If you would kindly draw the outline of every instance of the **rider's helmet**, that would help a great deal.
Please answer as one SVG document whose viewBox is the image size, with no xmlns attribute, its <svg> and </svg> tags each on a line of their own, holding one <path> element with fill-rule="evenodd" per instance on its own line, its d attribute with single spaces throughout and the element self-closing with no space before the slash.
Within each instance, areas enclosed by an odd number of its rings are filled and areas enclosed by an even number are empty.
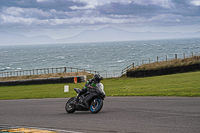
<svg viewBox="0 0 200 133">
<path fill-rule="evenodd" d="M 102 80 L 104 79 L 98 74 L 94 74 L 94 77 L 93 78 L 95 83 L 98 83 Z"/>
</svg>

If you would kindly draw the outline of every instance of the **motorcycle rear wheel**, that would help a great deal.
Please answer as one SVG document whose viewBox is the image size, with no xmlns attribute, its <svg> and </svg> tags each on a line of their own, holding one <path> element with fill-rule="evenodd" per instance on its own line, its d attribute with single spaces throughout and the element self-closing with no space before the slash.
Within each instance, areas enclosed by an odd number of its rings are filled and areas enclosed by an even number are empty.
<svg viewBox="0 0 200 133">
<path fill-rule="evenodd" d="M 75 99 L 75 97 L 71 97 L 73 98 L 70 98 L 67 102 L 65 106 L 65 109 L 67 113 L 74 113 L 75 111 L 75 107 L 72 103 Z"/>
<path fill-rule="evenodd" d="M 93 113 L 97 113 L 102 109 L 103 105 L 103 100 L 101 99 L 97 99 L 96 104 L 95 104 L 92 102 L 90 106 L 90 112 Z"/>
</svg>

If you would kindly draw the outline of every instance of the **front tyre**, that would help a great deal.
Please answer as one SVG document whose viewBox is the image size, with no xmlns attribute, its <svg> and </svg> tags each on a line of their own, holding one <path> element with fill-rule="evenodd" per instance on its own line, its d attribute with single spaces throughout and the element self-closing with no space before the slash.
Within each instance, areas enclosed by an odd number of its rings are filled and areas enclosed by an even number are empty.
<svg viewBox="0 0 200 133">
<path fill-rule="evenodd" d="M 91 103 L 90 108 L 90 112 L 93 113 L 97 113 L 102 109 L 103 105 L 103 100 L 101 99 L 96 99 Z M 96 100 L 96 101 L 95 102 L 95 100 Z"/>
<path fill-rule="evenodd" d="M 70 98 L 67 102 L 65 106 L 65 109 L 67 113 L 74 113 L 75 111 L 75 107 L 73 103 L 75 99 L 76 101 L 75 97 L 71 97 L 73 98 Z"/>
</svg>

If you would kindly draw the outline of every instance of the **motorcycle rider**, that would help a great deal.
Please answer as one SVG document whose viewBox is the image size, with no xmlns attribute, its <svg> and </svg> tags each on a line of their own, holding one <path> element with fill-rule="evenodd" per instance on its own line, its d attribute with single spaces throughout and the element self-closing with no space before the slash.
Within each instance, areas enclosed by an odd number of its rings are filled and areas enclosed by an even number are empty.
<svg viewBox="0 0 200 133">
<path fill-rule="evenodd" d="M 102 79 L 103 81 L 103 77 L 102 77 L 98 74 L 94 74 L 93 78 L 88 80 L 85 85 L 81 90 L 80 93 L 79 92 L 76 98 L 76 103 L 80 102 L 79 101 L 79 97 L 85 93 L 90 89 L 95 89 L 98 82 L 99 84 Z M 84 99 L 84 104 L 85 104 L 88 109 L 89 107 L 89 106 L 87 102 L 86 103 Z"/>
</svg>

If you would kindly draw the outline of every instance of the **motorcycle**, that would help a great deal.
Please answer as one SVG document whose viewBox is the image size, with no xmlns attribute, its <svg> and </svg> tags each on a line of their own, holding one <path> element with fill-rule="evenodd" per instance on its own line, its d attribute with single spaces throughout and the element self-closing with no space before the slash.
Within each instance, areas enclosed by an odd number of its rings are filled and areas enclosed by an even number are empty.
<svg viewBox="0 0 200 133">
<path fill-rule="evenodd" d="M 73 97 L 68 100 L 65 106 L 65 109 L 67 113 L 74 113 L 76 111 L 89 111 L 89 109 L 91 113 L 97 113 L 102 109 L 103 105 L 103 101 L 105 97 L 105 93 L 103 84 L 102 83 L 98 83 L 95 88 L 89 86 L 88 88 L 89 88 L 87 92 L 79 97 L 78 103 L 76 103 L 76 97 Z M 78 97 L 78 93 L 80 92 L 80 89 L 78 88 L 74 88 L 75 92 L 76 91 Z"/>
</svg>

